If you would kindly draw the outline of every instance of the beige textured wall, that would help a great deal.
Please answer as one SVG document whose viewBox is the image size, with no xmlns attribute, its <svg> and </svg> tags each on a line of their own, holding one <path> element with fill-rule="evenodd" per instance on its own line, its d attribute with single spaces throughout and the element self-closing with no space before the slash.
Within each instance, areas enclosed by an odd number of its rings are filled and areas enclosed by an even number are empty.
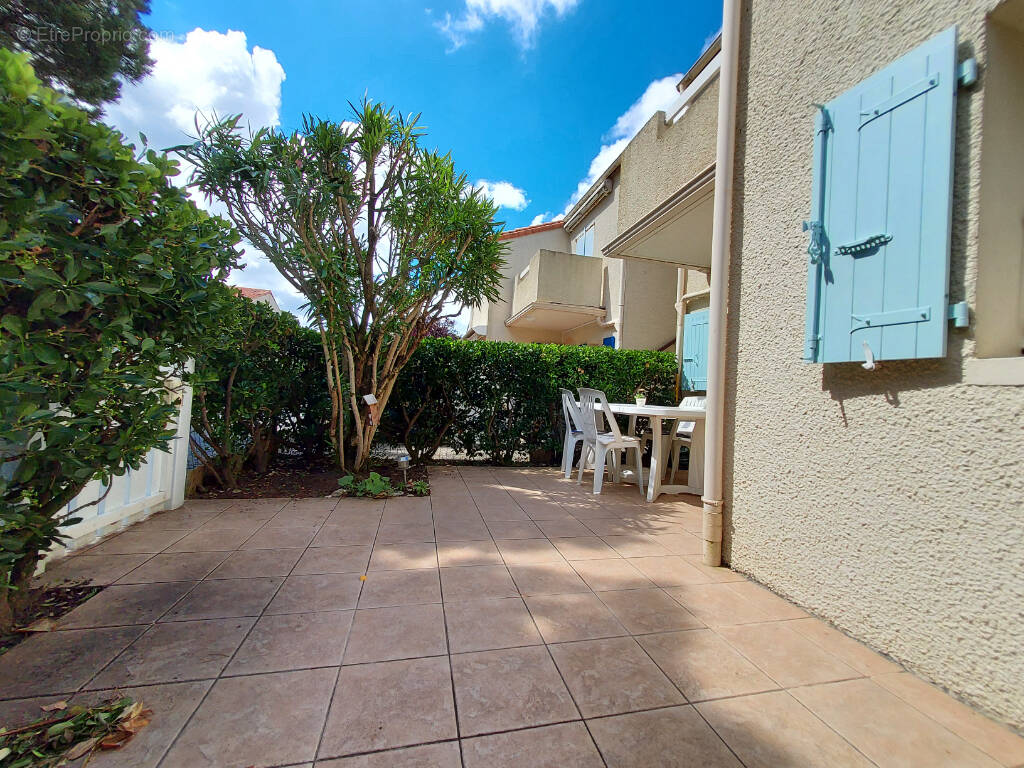
<svg viewBox="0 0 1024 768">
<path fill-rule="evenodd" d="M 625 303 L 621 347 L 627 349 L 658 349 L 667 343 L 674 342 L 676 334 L 676 315 L 675 308 L 678 269 L 675 265 L 645 260 L 629 259 L 623 261 L 625 278 Z"/>
<path fill-rule="evenodd" d="M 511 313 L 514 284 L 514 276 L 519 274 L 539 249 L 548 249 L 562 251 L 568 251 L 568 239 L 564 230 L 559 227 L 530 235 L 515 238 L 505 241 L 508 248 L 504 256 L 506 264 L 502 269 L 503 279 L 500 289 L 501 295 L 500 300 L 488 303 L 486 320 L 488 340 L 499 341 L 519 341 L 535 339 L 516 338 L 511 331 L 504 323 Z M 483 324 L 482 318 L 478 324 Z"/>
<path fill-rule="evenodd" d="M 725 557 L 729 562 L 925 676 L 1018 728 L 1024 725 L 1024 387 L 972 387 L 963 383 L 963 362 L 974 352 L 971 331 L 951 329 L 948 356 L 944 359 L 884 363 L 879 371 L 867 372 L 857 364 L 811 365 L 802 363 L 807 243 L 800 226 L 810 206 L 813 102 L 824 102 L 953 23 L 960 24 L 961 57 L 974 53 L 984 66 L 984 3 L 979 0 L 746 0 L 744 10 L 727 364 Z M 974 303 L 979 200 L 980 139 L 984 76 L 980 85 L 958 96 L 951 300 Z"/>
<path fill-rule="evenodd" d="M 623 232 L 665 200 L 715 161 L 717 106 L 719 88 L 717 76 L 694 100 L 685 114 L 672 125 L 666 125 L 664 112 L 657 112 L 633 139 L 623 153 L 620 175 L 620 190 L 618 216 L 618 233 Z"/>
</svg>

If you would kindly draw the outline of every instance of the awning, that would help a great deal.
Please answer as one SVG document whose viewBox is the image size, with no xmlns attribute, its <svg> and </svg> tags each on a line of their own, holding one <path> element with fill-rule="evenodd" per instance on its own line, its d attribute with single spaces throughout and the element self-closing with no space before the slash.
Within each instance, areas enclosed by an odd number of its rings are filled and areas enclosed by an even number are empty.
<svg viewBox="0 0 1024 768">
<path fill-rule="evenodd" d="M 643 259 L 685 266 L 708 269 L 710 265 L 714 201 L 714 186 L 715 166 L 711 165 L 631 227 L 610 242 L 601 252 L 608 257 Z"/>
</svg>

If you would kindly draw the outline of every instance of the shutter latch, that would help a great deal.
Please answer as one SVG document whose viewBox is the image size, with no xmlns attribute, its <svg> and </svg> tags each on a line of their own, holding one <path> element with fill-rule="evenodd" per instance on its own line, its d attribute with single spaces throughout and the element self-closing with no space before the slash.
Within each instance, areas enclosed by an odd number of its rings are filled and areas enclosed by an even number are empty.
<svg viewBox="0 0 1024 768">
<path fill-rule="evenodd" d="M 866 254 L 890 242 L 894 237 L 889 234 L 877 234 L 853 243 L 837 246 L 836 250 L 839 254 L 856 256 Z"/>
<path fill-rule="evenodd" d="M 810 257 L 810 263 L 813 265 L 820 263 L 824 254 L 823 233 L 823 227 L 821 221 L 804 221 L 802 227 L 803 231 L 810 233 L 810 239 L 807 251 Z"/>
</svg>

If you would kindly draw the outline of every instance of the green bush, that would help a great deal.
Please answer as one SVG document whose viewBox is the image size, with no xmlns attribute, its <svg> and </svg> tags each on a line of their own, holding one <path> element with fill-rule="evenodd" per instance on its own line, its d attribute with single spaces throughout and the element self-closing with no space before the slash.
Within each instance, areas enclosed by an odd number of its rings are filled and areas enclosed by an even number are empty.
<svg viewBox="0 0 1024 768">
<path fill-rule="evenodd" d="M 321 345 L 318 333 L 300 326 L 294 316 L 236 294 L 220 317 L 217 335 L 196 359 L 191 450 L 216 483 L 227 489 L 237 489 L 243 469 L 248 466 L 260 474 L 266 472 L 282 447 L 310 461 L 322 457 L 327 446 L 326 430 L 331 406 L 323 379 Z"/>
<path fill-rule="evenodd" d="M 10 625 L 41 552 L 60 538 L 59 527 L 75 520 L 65 509 L 91 479 L 107 480 L 139 465 L 152 447 L 165 446 L 175 430 L 168 428 L 178 409 L 166 382 L 184 377 L 184 364 L 203 344 L 229 294 L 222 279 L 237 260 L 237 236 L 226 223 L 199 210 L 169 178 L 177 174 L 177 163 L 151 150 L 138 156 L 120 135 L 40 85 L 25 57 L 0 49 L 0 451 L 0 628 Z"/>
<path fill-rule="evenodd" d="M 638 387 L 644 388 L 651 404 L 671 404 L 675 397 L 676 362 L 672 353 L 597 347 L 426 339 L 402 372 L 382 421 L 387 439 L 404 445 L 415 462 L 431 458 L 440 447 L 447 447 L 502 464 L 510 463 L 518 451 L 553 458 L 560 452 L 564 433 L 559 388 L 591 387 L 603 390 L 612 401 L 631 401 Z"/>
</svg>

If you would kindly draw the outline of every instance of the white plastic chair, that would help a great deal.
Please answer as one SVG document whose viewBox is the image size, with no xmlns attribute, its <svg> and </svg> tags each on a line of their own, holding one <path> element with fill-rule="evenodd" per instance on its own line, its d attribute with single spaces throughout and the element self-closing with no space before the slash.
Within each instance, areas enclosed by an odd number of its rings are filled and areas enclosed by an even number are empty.
<svg viewBox="0 0 1024 768">
<path fill-rule="evenodd" d="M 619 470 L 614 466 L 618 463 L 615 457 L 619 450 L 634 451 L 637 477 L 637 485 L 642 497 L 644 493 L 642 467 L 641 446 L 639 438 L 632 436 L 623 436 L 603 392 L 593 389 L 579 388 L 580 404 L 579 408 L 584 444 L 579 466 L 577 484 L 581 484 L 588 454 L 592 453 L 594 457 L 594 495 L 601 492 L 606 461 L 609 453 L 613 455 L 613 477 L 616 482 L 619 478 Z M 602 413 L 609 428 L 609 432 L 598 432 L 597 425 L 598 410 Z"/>
<path fill-rule="evenodd" d="M 563 444 L 563 455 L 562 470 L 566 479 L 571 477 L 574 455 L 577 444 L 584 441 L 584 436 L 581 426 L 581 418 L 575 395 L 568 389 L 560 388 L 563 414 L 566 428 Z M 581 462 L 583 457 L 581 453 Z"/>
</svg>

